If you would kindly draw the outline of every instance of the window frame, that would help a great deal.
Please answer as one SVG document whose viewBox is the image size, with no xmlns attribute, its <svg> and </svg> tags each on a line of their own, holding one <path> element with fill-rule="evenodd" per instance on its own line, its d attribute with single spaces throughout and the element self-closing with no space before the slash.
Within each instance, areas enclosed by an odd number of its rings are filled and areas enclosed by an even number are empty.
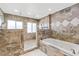
<svg viewBox="0 0 79 59">
<path fill-rule="evenodd" d="M 11 20 L 7 20 L 7 25 L 7 29 L 23 29 L 23 22 L 21 21 Z M 10 21 L 14 21 L 15 22 L 14 26 L 13 24 L 11 25 L 15 27 L 13 28 L 9 27 L 11 28 L 8 27 L 9 25 L 10 27 L 9 22 Z M 22 24 L 22 28 L 18 28 L 17 26 L 17 22 L 21 22 Z"/>
</svg>

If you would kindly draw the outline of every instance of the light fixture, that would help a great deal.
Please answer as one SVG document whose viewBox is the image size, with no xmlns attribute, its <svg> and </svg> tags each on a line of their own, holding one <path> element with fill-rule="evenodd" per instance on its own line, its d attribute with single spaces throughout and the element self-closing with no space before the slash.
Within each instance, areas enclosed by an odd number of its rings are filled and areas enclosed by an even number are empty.
<svg viewBox="0 0 79 59">
<path fill-rule="evenodd" d="M 14 12 L 19 12 L 19 10 L 15 9 Z"/>
<path fill-rule="evenodd" d="M 15 14 L 16 14 L 21 16 L 22 14 L 21 10 L 15 9 L 14 10 Z"/>
<path fill-rule="evenodd" d="M 48 10 L 48 14 L 52 14 L 52 9 L 50 7 Z"/>
<path fill-rule="evenodd" d="M 26 13 L 29 15 L 31 15 L 31 12 Z"/>
<path fill-rule="evenodd" d="M 50 9 L 49 7 L 48 11 L 52 11 L 51 7 Z"/>
</svg>

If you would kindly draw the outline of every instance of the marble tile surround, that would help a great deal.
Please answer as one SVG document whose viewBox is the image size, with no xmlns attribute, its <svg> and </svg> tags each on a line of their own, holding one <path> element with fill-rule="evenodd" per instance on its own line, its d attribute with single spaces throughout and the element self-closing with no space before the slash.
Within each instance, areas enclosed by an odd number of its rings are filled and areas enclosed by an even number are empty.
<svg viewBox="0 0 79 59">
<path fill-rule="evenodd" d="M 78 43 L 79 42 L 78 38 L 79 40 L 79 3 L 74 5 L 70 7 L 69 7 L 57 12 L 56 13 L 52 15 L 51 19 L 52 23 L 51 25 L 52 31 L 52 36 L 59 39 L 64 40 L 69 42 Z M 56 27 L 56 25 L 57 25 L 57 26 Z"/>
<path fill-rule="evenodd" d="M 52 24 L 48 24 L 51 26 L 51 32 L 49 29 L 49 34 L 50 32 L 53 33 L 49 35 L 53 38 L 54 38 L 66 41 L 74 43 L 78 43 L 79 45 L 79 3 L 74 5 L 59 11 L 53 14 L 51 14 L 51 21 L 50 19 L 51 23 Z M 50 22 L 45 19 L 48 17 L 50 16 L 46 16 L 46 18 L 45 16 L 43 20 L 42 18 L 39 23 L 44 23 L 45 22 L 47 23 Z M 42 34 L 38 34 L 40 37 Z M 45 36 L 48 35 L 47 33 Z M 48 18 L 48 20 L 49 20 L 49 19 Z M 40 31 L 39 30 L 39 32 L 40 32 Z M 43 36 L 44 36 L 45 35 L 43 35 Z"/>
<path fill-rule="evenodd" d="M 79 17 L 78 17 L 79 15 L 78 16 L 79 4 L 76 4 L 75 6 L 69 7 L 54 14 L 54 15 L 52 15 L 52 24 L 51 25 L 52 30 L 56 30 L 57 28 L 60 28 L 62 32 L 65 29 L 67 30 L 68 26 L 70 29 L 74 30 L 74 27 L 79 27 Z M 68 11 L 67 10 L 68 8 L 70 8 Z M 60 29 L 59 32 L 60 32 Z M 75 8 L 76 7 L 76 8 Z M 74 8 L 75 8 L 75 9 Z M 61 11 L 62 11 L 62 12 Z M 67 11 L 67 12 L 66 11 Z M 73 14 L 74 13 L 74 14 Z M 58 30 L 57 30 L 58 31 Z"/>
<path fill-rule="evenodd" d="M 7 29 L 3 30 L 4 29 L 1 30 L 0 28 L 0 56 L 12 56 L 16 55 L 17 56 L 21 54 L 23 50 L 22 47 L 21 37 L 22 31 L 20 30 L 5 30 Z M 18 32 L 19 32 L 19 33 L 18 34 Z"/>
</svg>

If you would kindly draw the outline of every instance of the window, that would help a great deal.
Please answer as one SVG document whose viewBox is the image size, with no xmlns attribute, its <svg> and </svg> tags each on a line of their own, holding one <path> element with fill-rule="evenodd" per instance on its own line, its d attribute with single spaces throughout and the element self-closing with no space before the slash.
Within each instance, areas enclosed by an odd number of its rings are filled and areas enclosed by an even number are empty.
<svg viewBox="0 0 79 59">
<path fill-rule="evenodd" d="M 27 32 L 30 33 L 32 32 L 31 26 L 32 28 L 32 23 L 27 23 Z"/>
<path fill-rule="evenodd" d="M 36 23 L 33 23 L 32 26 L 33 26 L 32 29 L 33 32 L 36 32 Z"/>
<path fill-rule="evenodd" d="M 8 29 L 15 29 L 15 21 L 11 20 L 8 20 L 8 26 L 7 24 Z"/>
<path fill-rule="evenodd" d="M 16 29 L 22 29 L 23 27 L 22 22 L 18 21 L 16 23 Z"/>
<path fill-rule="evenodd" d="M 27 23 L 27 32 L 30 33 L 36 32 L 36 23 Z"/>
<path fill-rule="evenodd" d="M 21 21 L 20 21 L 8 20 L 7 28 L 10 29 L 22 29 L 23 26 L 21 25 L 23 25 Z"/>
<path fill-rule="evenodd" d="M 0 17 L 0 28 L 1 30 L 2 23 L 2 19 Z"/>
<path fill-rule="evenodd" d="M 2 23 L 1 17 L 0 20 L 0 27 Z"/>
</svg>

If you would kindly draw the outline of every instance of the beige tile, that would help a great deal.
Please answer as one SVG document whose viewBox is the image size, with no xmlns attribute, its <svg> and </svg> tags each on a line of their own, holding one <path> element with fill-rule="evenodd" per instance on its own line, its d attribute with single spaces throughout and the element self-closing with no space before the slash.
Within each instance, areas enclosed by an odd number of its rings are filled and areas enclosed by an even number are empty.
<svg viewBox="0 0 79 59">
<path fill-rule="evenodd" d="M 24 43 L 24 51 L 27 50 L 31 49 L 37 46 L 36 44 L 36 40 L 26 40 Z"/>
<path fill-rule="evenodd" d="M 48 56 L 39 49 L 36 49 L 23 55 L 21 56 Z"/>
</svg>

